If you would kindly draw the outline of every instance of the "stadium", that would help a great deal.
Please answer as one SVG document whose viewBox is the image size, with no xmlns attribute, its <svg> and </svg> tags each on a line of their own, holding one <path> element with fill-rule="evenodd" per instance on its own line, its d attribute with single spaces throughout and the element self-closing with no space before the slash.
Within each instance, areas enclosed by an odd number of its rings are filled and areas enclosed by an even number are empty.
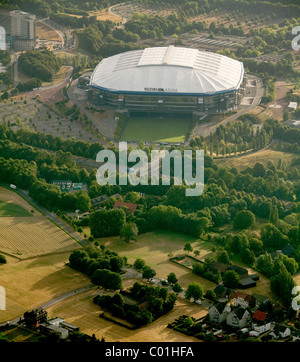
<svg viewBox="0 0 300 362">
<path fill-rule="evenodd" d="M 244 86 L 244 67 L 242 62 L 215 53 L 188 48 L 170 46 L 166 47 L 156 47 L 126 52 L 103 59 L 97 66 L 90 77 L 89 88 L 89 99 L 94 106 L 109 106 L 130 111 L 168 113 L 172 112 L 199 113 L 217 113 L 235 109 L 243 98 Z"/>
</svg>

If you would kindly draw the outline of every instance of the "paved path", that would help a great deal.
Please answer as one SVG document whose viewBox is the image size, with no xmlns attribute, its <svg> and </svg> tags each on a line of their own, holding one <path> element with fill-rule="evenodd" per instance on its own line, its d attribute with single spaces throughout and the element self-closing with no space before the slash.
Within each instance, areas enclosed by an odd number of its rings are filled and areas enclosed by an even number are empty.
<svg viewBox="0 0 300 362">
<path fill-rule="evenodd" d="M 93 288 L 96 288 L 95 285 L 91 284 L 86 286 L 85 286 L 69 292 L 63 294 L 45 303 L 40 306 L 41 308 L 46 309 L 61 301 L 62 301 L 70 297 L 87 291 Z M 23 318 L 23 315 L 22 315 L 8 321 L 12 324 L 16 324 L 19 320 Z M 5 326 L 7 322 L 5 322 L 0 324 L 0 328 L 2 326 Z M 38 306 L 37 308 L 33 308 L 35 309 L 39 308 Z"/>
<path fill-rule="evenodd" d="M 217 127 L 221 125 L 225 125 L 229 122 L 235 121 L 237 118 L 244 114 L 249 112 L 249 111 L 254 109 L 259 105 L 264 94 L 264 90 L 262 82 L 260 78 L 250 75 L 247 76 L 251 79 L 256 80 L 256 90 L 254 99 L 251 105 L 250 105 L 238 110 L 238 112 L 231 116 L 227 117 L 223 120 L 221 122 L 215 123 L 209 122 L 205 123 L 205 122 L 197 126 L 196 127 L 193 133 L 193 135 L 199 136 L 203 136 L 205 138 L 209 136 L 210 134 L 215 132 Z"/>
</svg>

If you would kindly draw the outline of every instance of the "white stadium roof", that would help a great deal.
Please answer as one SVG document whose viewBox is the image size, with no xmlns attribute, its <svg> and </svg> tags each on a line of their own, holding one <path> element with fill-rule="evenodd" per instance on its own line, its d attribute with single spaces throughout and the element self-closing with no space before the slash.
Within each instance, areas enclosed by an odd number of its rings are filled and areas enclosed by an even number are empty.
<svg viewBox="0 0 300 362">
<path fill-rule="evenodd" d="M 130 51 L 112 56 L 101 61 L 95 69 L 90 80 L 90 86 L 107 90 L 111 92 L 134 93 L 143 93 L 186 94 L 207 94 L 222 93 L 236 90 L 239 88 L 244 76 L 244 70 L 243 63 L 219 54 L 187 48 L 170 46 L 168 47 L 161 47 L 147 48 L 143 50 Z"/>
</svg>

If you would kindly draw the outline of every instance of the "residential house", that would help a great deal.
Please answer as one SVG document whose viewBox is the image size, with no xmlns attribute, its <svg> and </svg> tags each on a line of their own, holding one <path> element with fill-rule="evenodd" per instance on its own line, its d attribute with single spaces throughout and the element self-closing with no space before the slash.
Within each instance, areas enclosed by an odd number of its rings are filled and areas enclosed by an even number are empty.
<svg viewBox="0 0 300 362">
<path fill-rule="evenodd" d="M 217 323 L 221 323 L 226 320 L 227 317 L 231 310 L 230 306 L 225 302 L 220 302 L 213 305 L 213 306 L 209 308 L 208 313 L 209 318 L 210 322 Z"/>
<path fill-rule="evenodd" d="M 231 293 L 235 293 L 233 292 L 235 291 L 230 288 L 228 288 L 223 285 L 217 285 L 214 290 L 215 295 L 219 298 L 221 299 L 228 298 Z"/>
<path fill-rule="evenodd" d="M 252 295 L 256 300 L 256 306 L 259 307 L 261 305 L 266 303 L 270 301 L 271 300 L 267 297 L 256 293 L 253 293 Z"/>
<path fill-rule="evenodd" d="M 241 292 L 235 292 L 230 294 L 230 299 L 234 300 L 233 301 L 233 306 L 235 307 L 240 306 L 238 307 L 246 308 L 250 307 L 251 308 L 255 307 L 256 303 L 256 301 L 254 297 L 252 295 Z"/>
<path fill-rule="evenodd" d="M 99 206 L 103 203 L 109 200 L 109 197 L 105 194 L 103 195 L 101 195 L 97 197 L 93 198 L 90 200 L 91 202 L 92 207 L 97 207 Z"/>
<path fill-rule="evenodd" d="M 273 337 L 275 339 L 282 339 L 286 338 L 291 335 L 291 331 L 289 327 L 282 325 L 278 324 L 277 323 L 272 331 L 269 335 Z"/>
<path fill-rule="evenodd" d="M 120 208 L 124 208 L 126 213 L 133 213 L 135 212 L 137 208 L 137 204 L 133 203 L 123 202 L 119 201 L 115 201 L 114 206 L 113 204 L 113 209 Z"/>
<path fill-rule="evenodd" d="M 287 243 L 282 250 L 282 253 L 287 256 L 289 257 L 293 257 L 294 252 L 294 248 L 288 243 Z"/>
<path fill-rule="evenodd" d="M 232 327 L 241 329 L 248 325 L 251 320 L 251 316 L 250 312 L 247 309 L 240 307 L 233 309 L 227 316 L 226 320 L 227 324 L 228 325 Z"/>
<path fill-rule="evenodd" d="M 257 310 L 256 310 L 252 316 L 252 329 L 259 334 L 265 333 L 265 332 L 269 331 L 271 327 L 271 323 L 267 321 L 267 314 L 264 312 Z"/>
<path fill-rule="evenodd" d="M 288 106 L 287 109 L 287 110 L 291 112 L 296 110 L 298 106 L 298 103 L 296 102 L 291 101 Z"/>
<path fill-rule="evenodd" d="M 300 330 L 297 330 L 293 332 L 293 342 L 298 341 L 300 341 Z"/>
</svg>

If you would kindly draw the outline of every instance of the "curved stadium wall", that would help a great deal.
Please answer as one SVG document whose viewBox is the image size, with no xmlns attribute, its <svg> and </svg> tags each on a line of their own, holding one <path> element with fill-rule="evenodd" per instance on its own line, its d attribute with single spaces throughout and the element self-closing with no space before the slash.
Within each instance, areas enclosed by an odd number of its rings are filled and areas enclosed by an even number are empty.
<svg viewBox="0 0 300 362">
<path fill-rule="evenodd" d="M 90 79 L 89 88 L 89 99 L 95 106 L 110 106 L 120 109 L 127 109 L 131 111 L 160 112 L 188 112 L 211 113 L 225 112 L 236 108 L 243 98 L 244 86 L 244 70 L 243 63 L 219 54 L 187 48 L 170 46 L 150 48 L 122 53 L 102 60 L 95 69 Z"/>
</svg>

